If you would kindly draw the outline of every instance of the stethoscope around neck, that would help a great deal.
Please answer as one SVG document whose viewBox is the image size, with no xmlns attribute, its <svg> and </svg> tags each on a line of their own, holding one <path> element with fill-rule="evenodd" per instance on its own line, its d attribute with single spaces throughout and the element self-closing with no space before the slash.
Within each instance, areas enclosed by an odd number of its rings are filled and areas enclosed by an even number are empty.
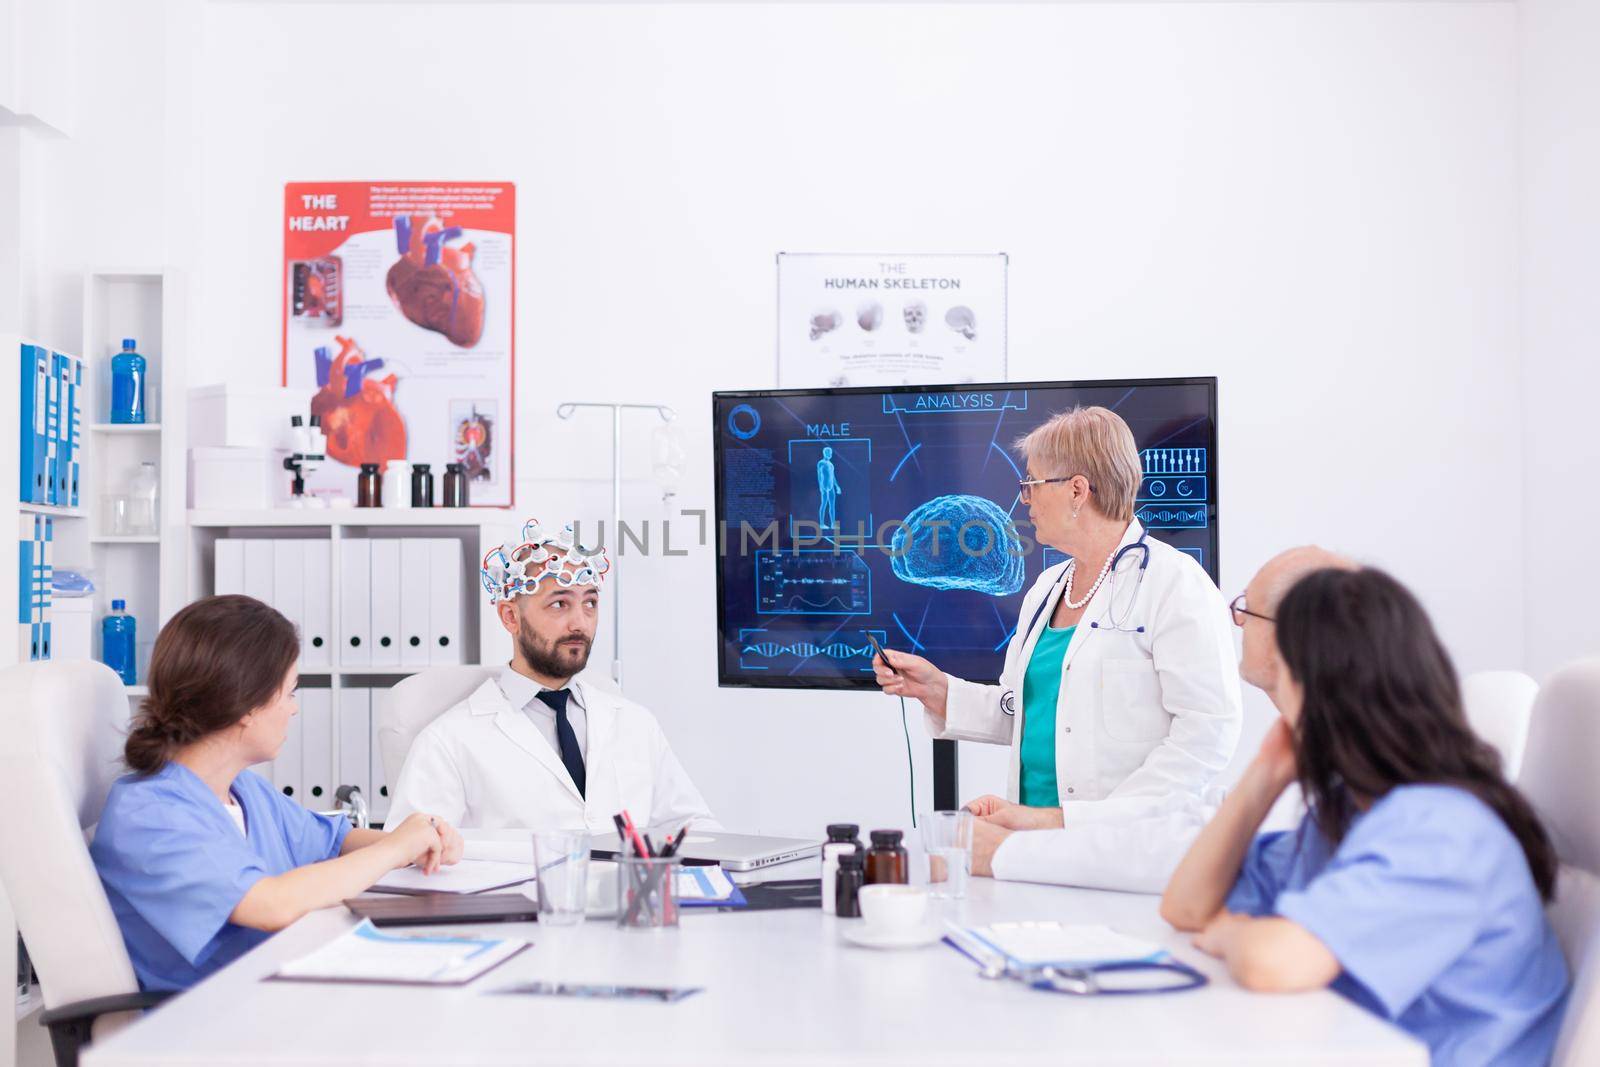
<svg viewBox="0 0 1600 1067">
<path fill-rule="evenodd" d="M 1088 623 L 1091 630 L 1144 634 L 1147 629 L 1142 625 L 1128 626 L 1150 561 L 1151 550 L 1147 542 L 1148 530 L 1142 530 L 1138 541 L 1121 547 L 1113 556 L 1108 578 L 1110 585 L 1105 609 L 1099 618 Z M 1119 615 L 1116 609 L 1116 588 L 1117 576 L 1123 560 L 1130 553 L 1137 553 L 1139 557 L 1132 594 L 1128 599 L 1125 610 Z M 1024 640 L 1032 633 L 1045 611 L 1054 609 L 1065 591 L 1065 575 L 1062 576 L 1036 610 L 1026 629 L 1019 631 Z M 1002 695 L 1001 706 L 1003 713 L 1015 716 L 1015 692 L 1008 690 Z"/>
</svg>

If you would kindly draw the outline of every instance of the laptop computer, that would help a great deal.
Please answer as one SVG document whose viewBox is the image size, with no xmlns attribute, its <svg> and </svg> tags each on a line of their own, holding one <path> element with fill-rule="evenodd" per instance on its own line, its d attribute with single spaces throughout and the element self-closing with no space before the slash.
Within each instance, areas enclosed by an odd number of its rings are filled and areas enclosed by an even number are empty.
<svg viewBox="0 0 1600 1067">
<path fill-rule="evenodd" d="M 720 864 L 724 869 L 734 871 L 749 871 L 816 855 L 820 850 L 822 841 L 759 835 L 746 835 L 715 831 L 691 830 L 677 854 L 687 863 Z M 618 836 L 614 833 L 594 837 L 592 847 L 593 853 L 615 856 L 621 846 Z"/>
</svg>

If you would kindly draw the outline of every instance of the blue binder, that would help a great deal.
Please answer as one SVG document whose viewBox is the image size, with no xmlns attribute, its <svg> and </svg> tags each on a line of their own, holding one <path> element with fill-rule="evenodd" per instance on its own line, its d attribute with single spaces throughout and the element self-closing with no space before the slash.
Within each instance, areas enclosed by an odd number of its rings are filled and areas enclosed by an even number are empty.
<svg viewBox="0 0 1600 1067">
<path fill-rule="evenodd" d="M 84 365 L 83 359 L 69 356 L 71 373 L 70 379 L 69 430 L 67 437 L 70 464 L 69 477 L 69 503 L 73 508 L 80 505 L 80 494 L 79 490 L 82 446 Z"/>
<path fill-rule="evenodd" d="M 40 660 L 51 659 L 52 636 L 51 632 L 52 616 L 53 560 L 54 556 L 53 535 L 53 518 L 46 516 L 42 518 L 41 564 L 37 569 L 39 574 L 37 600 L 40 625 Z"/>
<path fill-rule="evenodd" d="M 44 502 L 53 505 L 59 505 L 58 472 L 61 461 L 61 393 L 62 377 L 59 370 L 61 356 L 45 351 L 44 362 L 46 376 L 45 437 L 45 473 L 46 481 Z"/>
<path fill-rule="evenodd" d="M 19 498 L 23 503 L 46 503 L 48 495 L 46 415 L 50 375 L 49 353 L 40 346 L 22 343 L 20 363 L 20 434 L 19 447 L 20 465 Z"/>
<path fill-rule="evenodd" d="M 52 353 L 57 393 L 57 412 L 54 441 L 57 458 L 55 466 L 55 503 L 66 507 L 76 503 L 74 491 L 74 471 L 76 463 L 75 439 L 77 435 L 77 422 L 75 408 L 77 401 L 77 384 L 81 376 L 77 370 L 80 365 L 75 357 L 61 353 Z"/>
<path fill-rule="evenodd" d="M 21 645 L 29 660 L 49 659 L 50 638 L 48 612 L 52 576 L 49 560 L 54 521 L 46 516 L 23 515 L 19 524 L 18 619 Z"/>
</svg>

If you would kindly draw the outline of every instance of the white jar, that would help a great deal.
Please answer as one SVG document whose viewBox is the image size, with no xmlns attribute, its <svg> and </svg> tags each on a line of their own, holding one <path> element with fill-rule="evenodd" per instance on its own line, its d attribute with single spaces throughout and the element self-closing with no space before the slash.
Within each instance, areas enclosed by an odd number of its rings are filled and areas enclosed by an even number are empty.
<svg viewBox="0 0 1600 1067">
<path fill-rule="evenodd" d="M 383 476 L 382 501 L 384 509 L 411 509 L 411 465 L 405 460 L 390 460 Z"/>
<path fill-rule="evenodd" d="M 123 531 L 131 535 L 149 536 L 159 533 L 159 477 L 156 463 L 144 461 L 131 480 L 127 494 L 128 508 Z"/>
</svg>

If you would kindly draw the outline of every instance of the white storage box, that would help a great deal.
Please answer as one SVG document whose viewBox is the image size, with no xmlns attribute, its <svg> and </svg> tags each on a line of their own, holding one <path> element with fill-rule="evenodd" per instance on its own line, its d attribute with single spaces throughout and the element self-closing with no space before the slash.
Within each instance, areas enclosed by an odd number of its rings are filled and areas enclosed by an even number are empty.
<svg viewBox="0 0 1600 1067">
<path fill-rule="evenodd" d="M 188 439 L 191 448 L 268 448 L 293 450 L 291 416 L 298 414 L 308 421 L 311 395 L 310 390 L 272 387 L 249 388 L 233 384 L 219 384 L 189 389 L 189 416 Z"/>
<path fill-rule="evenodd" d="M 93 635 L 93 614 L 95 597 L 91 596 L 68 598 L 53 595 L 51 603 L 52 644 L 51 659 L 56 660 L 81 660 L 94 658 Z"/>
<path fill-rule="evenodd" d="M 291 474 L 283 469 L 282 461 L 288 452 L 266 448 L 217 447 L 200 447 L 190 449 L 190 508 L 203 510 L 234 509 L 266 509 L 274 507 L 281 496 L 286 497 Z"/>
</svg>

